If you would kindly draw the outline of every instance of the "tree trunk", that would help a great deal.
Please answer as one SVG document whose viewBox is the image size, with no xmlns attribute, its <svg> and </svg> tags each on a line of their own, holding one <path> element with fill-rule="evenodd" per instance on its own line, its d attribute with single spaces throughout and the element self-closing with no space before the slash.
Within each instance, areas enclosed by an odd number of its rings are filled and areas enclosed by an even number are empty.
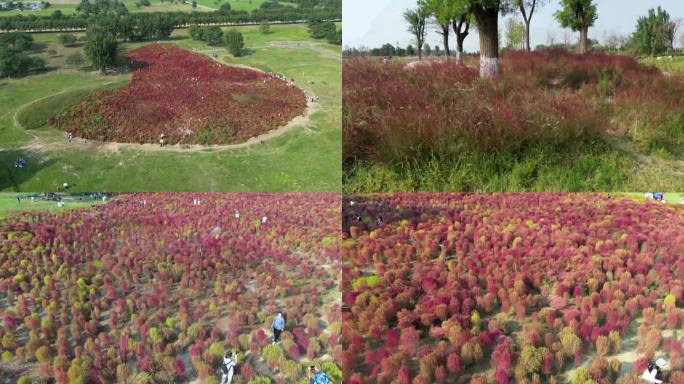
<svg viewBox="0 0 684 384">
<path fill-rule="evenodd" d="M 530 34 L 530 22 L 527 20 L 525 20 L 525 29 L 524 42 L 525 46 L 524 48 L 529 52 L 531 51 Z"/>
<path fill-rule="evenodd" d="M 464 65 L 463 49 L 464 39 L 468 36 L 470 23 L 464 18 L 457 20 L 452 20 L 452 26 L 454 31 L 456 35 L 456 41 L 457 45 L 456 52 L 456 60 L 459 65 Z M 465 29 L 462 28 L 465 27 Z"/>
<path fill-rule="evenodd" d="M 448 61 L 450 55 L 449 48 L 450 50 L 449 43 L 449 31 L 450 33 L 449 24 L 447 23 L 442 25 L 441 24 L 442 31 L 444 50 L 445 48 L 445 55 Z"/>
<path fill-rule="evenodd" d="M 422 47 L 420 47 L 419 46 L 418 51 L 419 60 L 422 60 Z"/>
<path fill-rule="evenodd" d="M 586 53 L 587 49 L 588 31 L 588 27 L 582 27 L 580 31 L 580 39 L 579 50 L 580 54 Z"/>
<path fill-rule="evenodd" d="M 480 47 L 480 76 L 485 79 L 495 79 L 499 76 L 498 53 L 499 46 L 498 25 L 498 8 L 483 8 L 477 7 L 474 13 L 477 20 L 479 33 Z"/>
</svg>

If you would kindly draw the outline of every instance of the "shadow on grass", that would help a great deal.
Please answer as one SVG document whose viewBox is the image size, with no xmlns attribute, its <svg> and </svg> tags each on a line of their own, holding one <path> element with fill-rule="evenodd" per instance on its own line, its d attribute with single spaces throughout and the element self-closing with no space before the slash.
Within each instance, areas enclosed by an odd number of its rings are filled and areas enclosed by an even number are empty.
<svg viewBox="0 0 684 384">
<path fill-rule="evenodd" d="M 31 179 L 41 170 L 51 165 L 54 161 L 45 159 L 33 152 L 22 150 L 17 150 L 13 149 L 5 150 L 0 150 L 0 190 L 5 190 L 10 189 L 16 192 L 21 192 L 21 185 L 25 182 Z M 22 168 L 15 168 L 15 162 L 21 159 L 27 160 L 27 164 Z"/>
</svg>

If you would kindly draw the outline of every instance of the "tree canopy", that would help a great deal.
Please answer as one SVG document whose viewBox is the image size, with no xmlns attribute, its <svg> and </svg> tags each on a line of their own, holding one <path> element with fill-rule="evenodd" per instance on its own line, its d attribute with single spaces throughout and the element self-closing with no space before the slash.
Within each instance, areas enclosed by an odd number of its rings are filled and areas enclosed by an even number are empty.
<svg viewBox="0 0 684 384">
<path fill-rule="evenodd" d="M 593 26 L 598 17 L 596 4 L 593 3 L 593 0 L 561 0 L 561 9 L 555 13 L 555 17 L 563 28 L 570 28 L 571 30 L 580 32 L 580 53 L 584 53 L 587 48 L 588 31 L 589 27 Z"/>
<path fill-rule="evenodd" d="M 647 16 L 639 17 L 636 29 L 632 36 L 632 45 L 636 53 L 641 54 L 655 55 L 667 52 L 670 48 L 674 39 L 676 23 L 672 21 L 668 12 L 659 7 L 656 9 L 650 9 Z"/>
<path fill-rule="evenodd" d="M 119 57 L 119 47 L 115 32 L 101 19 L 100 22 L 94 22 L 89 25 L 86 34 L 86 39 L 85 52 L 95 68 L 103 70 L 109 67 L 116 65 Z"/>
<path fill-rule="evenodd" d="M 429 10 L 425 6 L 420 6 L 413 10 L 411 9 L 404 11 L 403 16 L 408 25 L 407 29 L 414 37 L 418 51 L 419 57 L 422 58 L 423 45 L 425 44 L 426 32 L 426 24 L 429 14 Z"/>
</svg>

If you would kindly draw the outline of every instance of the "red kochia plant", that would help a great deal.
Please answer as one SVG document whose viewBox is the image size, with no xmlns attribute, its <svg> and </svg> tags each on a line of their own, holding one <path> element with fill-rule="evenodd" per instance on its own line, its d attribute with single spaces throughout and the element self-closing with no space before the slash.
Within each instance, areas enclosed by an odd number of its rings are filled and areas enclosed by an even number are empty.
<svg viewBox="0 0 684 384">
<path fill-rule="evenodd" d="M 666 326 L 666 305 L 658 312 L 656 304 L 672 292 L 679 292 L 684 264 L 679 256 L 684 248 L 684 221 L 683 208 L 608 198 L 604 195 L 526 194 L 492 195 L 464 194 L 394 194 L 390 195 L 350 197 L 356 204 L 345 204 L 345 216 L 365 218 L 344 223 L 344 266 L 342 273 L 348 290 L 357 279 L 372 275 L 383 276 L 371 289 L 357 289 L 343 314 L 344 371 L 347 375 L 360 374 L 375 382 L 390 382 L 396 378 L 394 371 L 406 366 L 409 382 L 440 382 L 444 366 L 448 378 L 472 376 L 484 358 L 492 362 L 486 382 L 511 383 L 518 368 L 529 369 L 529 382 L 542 382 L 565 373 L 573 364 L 580 365 L 597 349 L 597 355 L 609 355 L 621 352 L 621 338 L 634 324 L 635 318 L 644 316 L 638 335 L 644 350 L 651 354 L 660 347 L 662 329 Z M 597 356 L 590 360 L 591 374 L 597 383 L 615 382 L 620 363 Z M 665 338 L 661 347 L 670 357 L 674 367 L 681 358 L 681 345 Z M 387 318 L 387 330 L 378 338 L 369 325 L 375 317 Z M 524 308 L 522 333 L 511 326 L 516 307 Z M 494 306 L 491 313 L 483 314 L 485 295 L 495 295 L 501 306 Z M 521 367 L 519 355 L 524 348 L 531 352 L 528 365 Z M 365 219 L 381 212 L 385 223 L 378 228 L 373 220 Z M 448 317 L 434 316 L 446 305 Z M 388 358 L 396 354 L 405 355 L 399 363 Z M 440 249 L 448 249 L 441 261 Z M 625 251 L 633 242 L 635 251 Z M 353 227 L 359 228 L 352 237 Z M 384 364 L 389 370 L 379 369 Z"/>
<path fill-rule="evenodd" d="M 163 381 L 192 381 L 199 375 L 204 378 L 214 373 L 207 350 L 215 343 L 244 349 L 250 346 L 250 334 L 258 333 L 267 344 L 262 320 L 256 314 L 264 310 L 275 311 L 275 301 L 298 310 L 287 322 L 298 328 L 316 322 L 321 330 L 329 327 L 317 310 L 331 307 L 319 290 L 321 281 L 335 281 L 335 269 L 322 266 L 339 265 L 336 234 L 339 230 L 340 200 L 333 194 L 310 194 L 305 199 L 293 194 L 233 194 L 201 195 L 202 205 L 192 204 L 198 194 L 128 194 L 114 197 L 108 204 L 88 209 L 11 215 L 0 220 L 0 255 L 14 255 L 10 258 L 0 256 L 0 275 L 0 300 L 12 310 L 0 310 L 0 349 L 4 359 L 38 359 L 37 374 L 65 384 L 69 377 L 94 382 L 124 382 L 132 371 L 151 372 Z M 337 339 L 331 335 L 319 339 L 317 331 L 311 333 L 313 347 L 308 350 L 312 359 L 325 359 L 323 353 L 338 358 L 341 347 L 324 348 L 319 343 Z M 242 314 L 228 318 L 237 331 L 231 335 L 218 326 L 225 312 Z M 292 283 L 286 290 L 272 290 L 281 278 Z M 254 221 L 264 216 L 270 218 L 267 225 L 255 228 Z M 188 369 L 179 357 L 188 354 L 194 369 Z M 105 287 L 117 287 L 117 297 L 112 301 Z M 290 305 L 297 302 L 301 303 L 315 294 L 316 304 Z M 178 301 L 178 313 L 167 306 Z M 233 216 L 236 209 L 243 215 L 240 221 Z M 299 372 L 293 380 L 302 379 L 305 372 Z M 307 264 L 306 272 L 295 268 Z M 121 321 L 111 321 L 115 312 Z"/>
<path fill-rule="evenodd" d="M 78 102 L 63 114 L 52 119 L 52 123 L 61 129 L 89 139 L 104 141 L 147 143 L 157 143 L 163 133 L 167 143 L 189 143 L 212 144 L 239 142 L 286 123 L 304 111 L 306 104 L 305 96 L 300 89 L 278 78 L 250 69 L 225 66 L 204 55 L 187 51 L 170 44 L 152 44 L 128 52 L 127 57 L 134 69 L 131 83 L 123 88 L 100 91 Z"/>
</svg>

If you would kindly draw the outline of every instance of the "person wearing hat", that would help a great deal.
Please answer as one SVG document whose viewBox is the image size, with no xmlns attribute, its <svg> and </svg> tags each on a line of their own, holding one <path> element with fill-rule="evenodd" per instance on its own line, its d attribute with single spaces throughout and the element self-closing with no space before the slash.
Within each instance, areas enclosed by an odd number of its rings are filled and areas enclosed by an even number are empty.
<svg viewBox="0 0 684 384">
<path fill-rule="evenodd" d="M 667 368 L 667 362 L 664 358 L 659 358 L 654 362 L 650 362 L 646 370 L 641 374 L 641 379 L 649 383 L 659 384 L 664 382 L 664 377 L 661 369 Z"/>
</svg>

